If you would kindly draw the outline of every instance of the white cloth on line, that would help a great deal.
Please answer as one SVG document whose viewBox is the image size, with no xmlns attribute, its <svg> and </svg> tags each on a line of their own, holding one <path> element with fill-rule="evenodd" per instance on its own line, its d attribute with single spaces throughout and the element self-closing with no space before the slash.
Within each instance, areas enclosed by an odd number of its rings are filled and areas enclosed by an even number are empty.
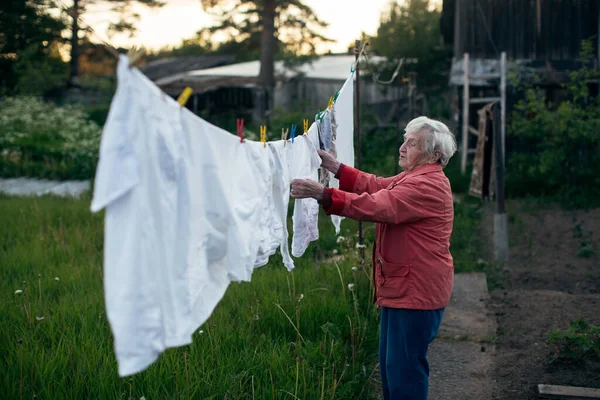
<svg viewBox="0 0 600 400">
<path fill-rule="evenodd" d="M 291 140 L 268 143 L 266 150 L 262 143 L 247 141 L 241 145 L 238 138 L 200 119 L 167 96 L 135 68 L 129 69 L 127 56 L 121 56 L 118 68 L 118 85 L 103 134 L 91 208 L 94 213 L 105 208 L 104 286 L 107 314 L 112 330 L 120 377 L 130 375 L 149 367 L 166 348 L 190 344 L 193 332 L 205 322 L 225 293 L 230 281 L 249 281 L 254 268 L 263 264 L 280 247 L 286 268 L 293 269 L 293 263 L 288 250 L 287 214 L 289 202 L 289 182 L 295 177 L 315 177 L 320 161 L 315 149 L 316 134 L 300 135 L 292 145 Z M 318 238 L 316 201 L 295 202 L 294 230 L 301 233 L 291 243 L 295 254 L 303 253 L 309 242 Z"/>
<path fill-rule="evenodd" d="M 335 107 L 337 127 L 336 144 L 337 160 L 350 167 L 354 167 L 354 74 L 352 73 L 345 82 L 340 91 L 335 102 Z M 343 217 L 332 215 L 331 218 L 335 228 L 336 234 L 340 234 L 341 223 Z M 329 186 L 333 188 L 339 188 L 339 181 L 331 174 Z"/>
<path fill-rule="evenodd" d="M 310 179 L 318 182 L 318 171 L 321 164 L 321 160 L 316 150 L 319 145 L 319 140 L 317 124 L 313 123 L 306 134 L 295 139 L 296 143 L 288 148 L 288 154 L 290 162 L 290 171 L 293 179 Z M 318 240 L 319 236 L 318 227 L 318 223 L 319 205 L 317 200 L 308 198 L 310 199 L 295 199 L 292 221 L 293 225 L 292 250 L 293 257 L 301 257 L 309 246 L 310 242 Z M 303 146 L 302 151 L 298 151 L 298 146 Z"/>
<path fill-rule="evenodd" d="M 118 88 L 104 129 L 91 209 L 95 212 L 106 207 L 105 226 L 104 282 L 107 314 L 112 329 L 120 376 L 127 376 L 147 368 L 167 348 L 191 343 L 191 335 L 210 315 L 224 294 L 231 280 L 249 280 L 260 245 L 260 235 L 253 234 L 263 216 L 262 205 L 267 188 L 260 165 L 269 167 L 269 152 L 259 143 L 249 141 L 243 144 L 234 136 L 198 118 L 169 98 L 136 69 L 129 69 L 127 58 L 122 55 L 118 69 Z"/>
</svg>

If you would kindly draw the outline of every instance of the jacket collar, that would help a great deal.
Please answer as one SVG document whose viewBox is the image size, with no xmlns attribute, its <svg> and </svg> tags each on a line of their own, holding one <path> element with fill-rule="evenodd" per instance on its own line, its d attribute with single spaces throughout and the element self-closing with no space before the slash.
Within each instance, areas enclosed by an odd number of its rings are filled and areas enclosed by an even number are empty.
<svg viewBox="0 0 600 400">
<path fill-rule="evenodd" d="M 416 176 L 425 174 L 433 172 L 437 172 L 442 171 L 442 166 L 439 164 L 425 164 L 421 166 L 420 166 L 416 169 L 408 173 L 405 174 L 408 176 Z"/>
</svg>

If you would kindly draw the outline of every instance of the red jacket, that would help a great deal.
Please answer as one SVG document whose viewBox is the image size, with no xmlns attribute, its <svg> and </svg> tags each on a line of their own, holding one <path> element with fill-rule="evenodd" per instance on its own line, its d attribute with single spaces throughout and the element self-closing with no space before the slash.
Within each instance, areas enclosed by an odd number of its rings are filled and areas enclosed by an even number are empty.
<svg viewBox="0 0 600 400">
<path fill-rule="evenodd" d="M 409 173 L 404 172 L 394 177 L 382 178 L 342 165 L 337 175 L 340 182 L 340 189 L 326 189 L 322 203 L 326 213 L 344 216 L 352 219 L 377 223 L 376 240 L 373 250 L 373 278 L 375 286 L 375 297 L 378 304 L 385 307 L 426 310 L 432 310 L 444 307 L 448 304 L 452 290 L 454 275 L 453 260 L 449 250 L 454 215 L 452 194 L 450 184 L 440 165 L 426 164 Z"/>
</svg>

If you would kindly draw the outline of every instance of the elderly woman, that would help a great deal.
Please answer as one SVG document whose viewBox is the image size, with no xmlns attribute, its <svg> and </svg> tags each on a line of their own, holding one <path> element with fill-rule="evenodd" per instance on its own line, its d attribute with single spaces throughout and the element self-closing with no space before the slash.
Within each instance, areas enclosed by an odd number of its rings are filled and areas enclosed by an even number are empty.
<svg viewBox="0 0 600 400">
<path fill-rule="evenodd" d="M 444 123 L 421 116 L 411 121 L 405 129 L 404 142 L 399 150 L 400 155 L 399 164 L 404 171 L 397 176 L 386 178 L 378 177 L 341 164 L 326 152 L 319 151 L 323 167 L 335 174 L 340 182 L 340 189 L 325 188 L 313 180 L 292 180 L 291 196 L 295 198 L 316 198 L 327 213 L 377 223 L 376 237 L 373 252 L 373 277 L 376 301 L 380 310 L 380 366 L 384 399 L 427 399 L 429 370 L 427 358 L 428 346 L 437 334 L 445 307 L 450 299 L 453 283 L 453 260 L 449 250 L 453 221 L 453 201 L 450 183 L 442 170 L 456 150 L 456 143 L 453 135 Z"/>
</svg>

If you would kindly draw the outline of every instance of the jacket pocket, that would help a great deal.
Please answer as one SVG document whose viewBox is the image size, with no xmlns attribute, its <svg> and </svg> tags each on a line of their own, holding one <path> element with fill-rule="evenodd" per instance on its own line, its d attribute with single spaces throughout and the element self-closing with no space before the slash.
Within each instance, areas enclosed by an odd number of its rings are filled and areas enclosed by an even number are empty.
<svg viewBox="0 0 600 400">
<path fill-rule="evenodd" d="M 377 297 L 380 299 L 395 299 L 404 297 L 408 295 L 410 291 L 410 265 L 406 264 L 391 263 L 386 261 L 379 256 L 376 260 L 377 264 L 376 285 L 377 283 Z"/>
</svg>

